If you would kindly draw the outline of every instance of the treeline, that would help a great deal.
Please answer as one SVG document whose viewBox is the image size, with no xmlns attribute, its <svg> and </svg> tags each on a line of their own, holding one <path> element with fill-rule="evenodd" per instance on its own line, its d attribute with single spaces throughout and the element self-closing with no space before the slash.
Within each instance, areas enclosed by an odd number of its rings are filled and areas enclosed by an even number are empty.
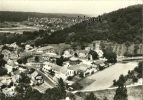
<svg viewBox="0 0 143 100">
<path fill-rule="evenodd" d="M 138 44 L 142 42 L 142 37 L 141 39 L 142 34 L 141 30 L 142 20 L 142 6 L 140 5 L 135 5 L 126 8 L 117 10 L 110 13 L 101 15 L 102 21 L 94 22 L 85 22 L 79 23 L 70 27 L 66 28 L 63 30 L 57 31 L 51 34 L 52 35 L 46 34 L 49 32 L 47 31 L 43 31 L 38 33 L 34 32 L 24 32 L 24 34 L 19 36 L 19 35 L 12 36 L 6 37 L 6 39 L 1 36 L 0 37 L 5 41 L 5 39 L 9 43 L 13 41 L 17 41 L 18 43 L 22 42 L 26 42 L 28 40 L 34 40 L 36 46 L 44 44 L 52 44 L 67 43 L 69 44 L 74 42 L 85 43 L 91 43 L 92 41 L 99 40 L 103 40 L 110 41 L 118 43 L 124 43 L 127 41 L 131 43 L 136 43 Z M 22 16 L 27 16 L 26 13 Z M 34 17 L 34 14 L 38 14 L 36 13 L 32 13 Z M 40 36 L 40 38 L 36 38 Z M 6 43 L 7 42 L 4 42 L 2 43 Z M 18 13 L 17 16 L 19 16 Z M 41 16 L 39 15 L 38 15 L 36 16 Z"/>
<path fill-rule="evenodd" d="M 58 13 L 60 14 L 56 13 L 44 13 L 30 12 L 19 12 L 5 11 L 0 11 L 0 22 L 8 21 L 19 22 L 24 21 L 28 19 L 28 17 L 43 18 L 43 17 L 54 18 L 59 18 L 63 16 L 72 17 L 85 16 L 81 14 L 62 14 Z"/>
<path fill-rule="evenodd" d="M 79 23 L 75 25 L 70 28 L 67 28 L 63 30 L 54 32 L 52 35 L 48 36 L 44 36 L 42 40 L 37 40 L 36 42 L 40 44 L 48 43 L 68 43 L 80 41 L 81 42 L 91 42 L 95 40 L 103 40 L 114 41 L 118 43 L 123 43 L 127 41 L 137 43 L 141 43 L 142 40 L 141 35 L 142 10 L 142 6 L 140 5 L 135 5 L 126 8 L 117 10 L 107 14 L 103 14 L 102 17 L 102 21 L 96 22 L 85 22 Z"/>
<path fill-rule="evenodd" d="M 22 42 L 23 43 L 39 38 L 40 38 L 40 37 L 45 35 L 46 34 L 43 30 L 39 30 L 39 31 L 30 32 L 26 31 L 22 33 L 24 34 L 9 33 L 1 33 L 0 36 L 0 44 L 10 44 L 16 42 L 19 46 Z"/>
</svg>

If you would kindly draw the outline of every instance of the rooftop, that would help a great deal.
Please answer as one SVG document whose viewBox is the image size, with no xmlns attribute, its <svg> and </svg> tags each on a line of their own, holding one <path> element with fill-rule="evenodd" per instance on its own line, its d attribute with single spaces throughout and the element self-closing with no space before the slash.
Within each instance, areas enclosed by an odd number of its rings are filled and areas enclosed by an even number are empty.
<svg viewBox="0 0 143 100">
<path fill-rule="evenodd" d="M 73 66 L 68 68 L 68 69 L 75 70 L 83 70 L 84 71 L 91 66 L 88 65 L 86 64 L 78 64 Z"/>
<path fill-rule="evenodd" d="M 47 46 L 43 47 L 37 49 L 40 51 L 41 51 L 49 49 L 53 49 L 55 47 L 51 46 Z"/>
</svg>

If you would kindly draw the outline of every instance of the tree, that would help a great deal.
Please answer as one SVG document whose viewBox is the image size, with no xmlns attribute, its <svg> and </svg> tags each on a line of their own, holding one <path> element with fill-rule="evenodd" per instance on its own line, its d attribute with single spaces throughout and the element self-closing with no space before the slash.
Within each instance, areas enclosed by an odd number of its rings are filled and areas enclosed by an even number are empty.
<svg viewBox="0 0 143 100">
<path fill-rule="evenodd" d="M 2 54 L 0 54 L 0 67 L 4 67 L 7 62 L 3 59 L 4 57 L 4 55 Z"/>
<path fill-rule="evenodd" d="M 0 68 L 0 76 L 6 75 L 7 74 L 7 70 L 4 68 Z"/>
<path fill-rule="evenodd" d="M 127 92 L 126 86 L 118 86 L 118 88 L 116 90 L 115 97 L 114 95 L 114 100 L 128 100 L 127 97 L 128 97 Z"/>
<path fill-rule="evenodd" d="M 55 88 L 50 89 L 52 88 L 47 89 L 44 95 L 44 96 L 43 100 L 45 100 L 44 98 L 48 97 L 48 99 L 47 100 L 57 100 L 64 99 L 66 95 L 66 92 L 62 92 L 59 88 L 53 87 Z"/>
<path fill-rule="evenodd" d="M 125 46 L 127 47 L 127 51 L 128 53 L 128 48 L 129 48 L 131 44 L 128 40 L 126 43 L 125 41 Z"/>
<path fill-rule="evenodd" d="M 24 73 L 19 74 L 21 75 L 21 78 L 19 80 L 20 83 L 30 83 L 30 78 Z"/>
<path fill-rule="evenodd" d="M 35 58 L 36 63 L 37 62 L 39 62 L 39 57 L 37 55 Z"/>
<path fill-rule="evenodd" d="M 1 93 L 0 94 L 0 100 L 5 100 L 5 94 Z"/>
<path fill-rule="evenodd" d="M 76 98 L 74 94 L 70 92 L 66 94 L 67 95 L 65 96 L 70 98 L 70 100 L 76 100 Z"/>
<path fill-rule="evenodd" d="M 18 64 L 22 64 L 23 63 L 22 59 L 19 59 L 17 60 Z"/>
<path fill-rule="evenodd" d="M 92 91 L 90 94 L 86 96 L 84 100 L 97 100 L 97 98 Z"/>
<path fill-rule="evenodd" d="M 103 53 L 103 55 L 107 60 L 109 63 L 116 63 L 117 61 L 117 57 L 116 53 L 111 50 L 113 49 L 107 49 L 107 48 L 103 50 L 104 55 Z"/>
<path fill-rule="evenodd" d="M 62 58 L 57 58 L 56 60 L 56 64 L 60 66 L 62 66 L 64 61 L 64 59 Z"/>
<path fill-rule="evenodd" d="M 59 85 L 59 88 L 63 91 L 65 91 L 65 86 L 64 82 L 62 78 L 61 77 L 58 81 Z"/>
<path fill-rule="evenodd" d="M 120 86 L 124 86 L 126 79 L 124 75 L 122 74 L 121 74 L 117 83 L 119 87 Z"/>
<path fill-rule="evenodd" d="M 137 52 L 139 48 L 139 45 L 135 44 L 134 47 L 134 55 L 137 55 Z"/>
<path fill-rule="evenodd" d="M 90 49 L 89 54 L 93 56 L 92 57 L 93 60 L 97 60 L 98 59 L 98 55 L 96 51 L 91 50 Z"/>
<path fill-rule="evenodd" d="M 73 54 L 75 55 L 73 56 L 78 57 L 78 54 L 76 53 Z"/>
</svg>

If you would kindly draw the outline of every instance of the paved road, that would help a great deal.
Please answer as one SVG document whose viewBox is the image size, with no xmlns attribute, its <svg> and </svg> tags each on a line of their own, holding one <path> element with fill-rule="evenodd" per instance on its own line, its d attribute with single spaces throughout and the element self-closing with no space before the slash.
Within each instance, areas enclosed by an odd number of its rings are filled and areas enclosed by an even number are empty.
<svg viewBox="0 0 143 100">
<path fill-rule="evenodd" d="M 49 79 L 49 77 L 39 70 L 37 70 L 38 73 L 43 76 L 45 82 L 46 81 L 50 86 L 55 87 L 57 86 Z"/>
<path fill-rule="evenodd" d="M 43 76 L 44 80 L 45 81 L 52 87 L 56 87 L 55 83 L 51 81 L 49 77 L 44 73 L 35 67 L 33 66 L 26 66 L 24 67 L 31 68 L 35 68 L 33 69 L 37 70 L 38 73 L 42 76 Z"/>
<path fill-rule="evenodd" d="M 85 87 L 83 90 L 96 90 L 108 88 L 113 84 L 113 80 L 115 79 L 117 80 L 121 74 L 126 75 L 128 72 L 128 70 L 132 70 L 136 67 L 138 63 L 136 62 L 132 62 L 124 64 L 122 63 L 118 63 L 109 67 L 110 68 L 107 68 L 102 71 L 96 73 L 92 75 L 87 77 L 80 81 L 80 83 L 84 82 L 89 79 L 94 79 L 95 81 L 90 85 Z"/>
</svg>

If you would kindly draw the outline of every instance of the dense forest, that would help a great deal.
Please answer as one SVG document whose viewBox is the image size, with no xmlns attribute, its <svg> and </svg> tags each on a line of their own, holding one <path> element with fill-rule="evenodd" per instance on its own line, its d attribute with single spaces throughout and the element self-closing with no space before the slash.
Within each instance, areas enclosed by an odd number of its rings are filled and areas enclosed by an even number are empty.
<svg viewBox="0 0 143 100">
<path fill-rule="evenodd" d="M 82 17 L 86 15 L 78 14 L 69 14 L 55 13 L 44 13 L 30 12 L 18 12 L 4 11 L 0 11 L 0 21 L 2 22 L 6 21 L 19 22 L 24 21 L 28 19 L 28 17 L 42 18 L 46 17 L 51 18 L 61 18 L 62 16 L 73 17 L 82 16 Z"/>
<path fill-rule="evenodd" d="M 57 31 L 49 35 L 47 31 L 31 32 L 25 32 L 22 34 L 14 34 L 16 35 L 10 34 L 1 34 L 0 39 L 2 44 L 15 42 L 19 43 L 28 41 L 29 40 L 35 40 L 32 42 L 35 42 L 35 45 L 48 44 L 68 43 L 76 42 L 83 43 L 83 42 L 90 43 L 93 41 L 98 40 L 103 40 L 115 42 L 121 44 L 127 42 L 127 41 L 131 43 L 137 43 L 137 44 L 142 42 L 142 37 L 141 39 L 142 34 L 141 29 L 142 31 L 142 5 L 133 5 L 135 6 L 130 6 L 126 8 L 118 9 L 120 10 L 115 11 L 105 14 L 101 15 L 102 20 L 97 22 L 91 22 L 85 21 L 64 29 L 64 30 Z M 10 12 L 8 13 L 7 11 L 8 14 L 12 14 L 13 18 L 17 18 L 15 14 L 15 16 Z M 24 13 L 21 14 L 23 14 L 23 19 L 26 18 Z M 22 16 L 18 14 L 17 16 Z M 32 13 L 33 15 L 36 13 Z M 6 16 L 5 14 L 3 17 Z M 12 18 L 11 16 L 10 20 Z"/>
<path fill-rule="evenodd" d="M 48 35 L 43 37 L 43 39 L 37 41 L 37 43 L 61 43 L 65 42 L 67 43 L 80 41 L 81 42 L 91 42 L 95 40 L 103 40 L 114 41 L 118 43 L 123 43 L 127 41 L 137 43 L 141 43 L 142 39 L 141 36 L 142 36 L 141 32 L 142 24 L 142 6 L 140 5 L 133 5 L 135 6 L 130 6 L 126 8 L 121 9 L 105 14 L 102 15 L 102 21 L 96 22 L 85 22 L 79 23 L 75 25 L 70 28 L 67 28 L 63 30 L 55 32 L 52 35 L 48 36 Z"/>
</svg>

